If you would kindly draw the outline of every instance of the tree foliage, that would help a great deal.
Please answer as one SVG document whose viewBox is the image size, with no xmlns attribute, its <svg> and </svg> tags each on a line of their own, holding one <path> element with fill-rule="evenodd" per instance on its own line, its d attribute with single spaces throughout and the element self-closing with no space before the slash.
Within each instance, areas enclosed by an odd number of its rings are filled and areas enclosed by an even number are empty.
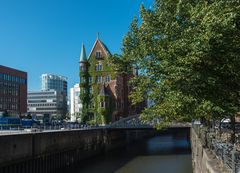
<svg viewBox="0 0 240 173">
<path fill-rule="evenodd" d="M 134 103 L 138 103 L 144 100 L 149 99 L 155 103 L 145 110 L 142 115 L 143 120 L 150 121 L 148 120 L 160 119 L 162 123 L 168 124 L 173 121 L 185 121 L 198 118 L 213 119 L 225 116 L 229 116 L 233 117 L 239 110 L 240 106 L 239 98 L 240 94 L 240 25 L 240 0 L 156 0 L 155 1 L 153 7 L 147 10 L 142 4 L 140 10 L 140 21 L 135 17 L 130 26 L 130 30 L 125 36 L 122 49 L 123 55 L 128 63 L 139 68 L 141 74 L 133 79 L 134 89 L 130 96 Z"/>
</svg>

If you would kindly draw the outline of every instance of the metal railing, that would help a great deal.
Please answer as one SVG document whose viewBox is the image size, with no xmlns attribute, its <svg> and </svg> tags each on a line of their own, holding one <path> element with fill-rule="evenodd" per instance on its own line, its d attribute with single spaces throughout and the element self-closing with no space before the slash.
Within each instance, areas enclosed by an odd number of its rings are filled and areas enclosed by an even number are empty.
<svg viewBox="0 0 240 173">
<path fill-rule="evenodd" d="M 108 126 L 110 128 L 152 128 L 153 126 L 147 123 L 143 123 L 140 119 L 139 116 L 140 116 L 138 113 L 137 115 L 133 115 L 125 118 L 123 118 L 113 123 Z"/>
<path fill-rule="evenodd" d="M 206 147 L 216 155 L 217 159 L 221 161 L 224 165 L 230 169 L 231 169 L 232 173 L 240 173 L 240 152 L 237 148 L 237 145 L 239 144 L 232 144 L 219 138 L 217 134 L 212 129 L 210 130 L 200 125 L 192 125 L 192 126 L 199 137 L 204 147 Z"/>
<path fill-rule="evenodd" d="M 96 129 L 102 128 L 105 126 L 92 126 L 88 125 L 74 124 L 67 124 L 63 125 L 40 125 L 32 127 L 27 128 L 17 127 L 14 128 L 10 127 L 6 129 L 6 127 L 4 127 L 0 126 L 0 135 L 18 134 L 28 133 L 43 132 L 54 131 L 71 130 L 77 130 L 77 129 L 81 130 Z"/>
</svg>

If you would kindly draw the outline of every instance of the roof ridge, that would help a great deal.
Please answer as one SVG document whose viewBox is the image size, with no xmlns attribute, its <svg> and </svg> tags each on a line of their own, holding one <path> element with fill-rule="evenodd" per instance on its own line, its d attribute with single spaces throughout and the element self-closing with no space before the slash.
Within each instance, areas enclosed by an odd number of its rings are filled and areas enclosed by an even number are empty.
<svg viewBox="0 0 240 173">
<path fill-rule="evenodd" d="M 97 43 L 98 42 L 99 42 L 101 46 L 107 55 L 111 55 L 110 51 L 109 50 L 105 44 L 99 39 L 99 36 L 97 36 L 96 40 L 92 48 L 88 57 L 89 58 L 90 58 L 95 47 Z"/>
</svg>

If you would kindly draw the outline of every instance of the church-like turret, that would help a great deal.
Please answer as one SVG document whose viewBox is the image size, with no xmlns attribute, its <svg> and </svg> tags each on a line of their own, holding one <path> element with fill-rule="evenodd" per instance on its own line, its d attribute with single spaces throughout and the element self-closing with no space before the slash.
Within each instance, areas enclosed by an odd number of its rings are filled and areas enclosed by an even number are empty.
<svg viewBox="0 0 240 173">
<path fill-rule="evenodd" d="M 87 59 L 85 47 L 83 42 L 82 45 L 80 56 L 80 72 L 86 72 L 86 67 Z"/>
<path fill-rule="evenodd" d="M 81 87 L 80 94 L 80 98 L 82 102 L 83 106 L 83 110 L 82 114 L 83 118 L 82 118 L 84 122 L 87 118 L 88 120 L 88 113 L 84 110 L 87 110 L 88 109 L 90 104 L 89 93 L 89 87 L 88 76 L 89 78 L 88 69 L 88 62 L 86 54 L 86 52 L 84 44 L 82 44 L 80 56 L 80 89 Z"/>
</svg>

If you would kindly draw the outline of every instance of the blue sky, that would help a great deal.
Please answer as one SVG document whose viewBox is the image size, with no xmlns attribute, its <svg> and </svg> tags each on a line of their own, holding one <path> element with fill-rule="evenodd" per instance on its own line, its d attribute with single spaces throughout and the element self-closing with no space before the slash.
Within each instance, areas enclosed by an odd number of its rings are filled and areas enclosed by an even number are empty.
<svg viewBox="0 0 240 173">
<path fill-rule="evenodd" d="M 108 47 L 112 53 L 120 53 L 122 40 L 129 27 L 129 25 L 134 15 L 139 16 L 139 9 L 141 2 L 148 8 L 154 0 L 0 0 L 0 64 L 6 66 L 19 69 L 28 72 L 28 91 L 40 90 L 40 76 L 44 73 L 51 73 L 68 77 L 68 89 L 79 81 L 79 64 L 78 64 L 81 45 L 82 41 L 85 43 L 87 55 L 92 47 L 96 38 L 96 33 L 100 32 L 100 38 Z"/>
</svg>

